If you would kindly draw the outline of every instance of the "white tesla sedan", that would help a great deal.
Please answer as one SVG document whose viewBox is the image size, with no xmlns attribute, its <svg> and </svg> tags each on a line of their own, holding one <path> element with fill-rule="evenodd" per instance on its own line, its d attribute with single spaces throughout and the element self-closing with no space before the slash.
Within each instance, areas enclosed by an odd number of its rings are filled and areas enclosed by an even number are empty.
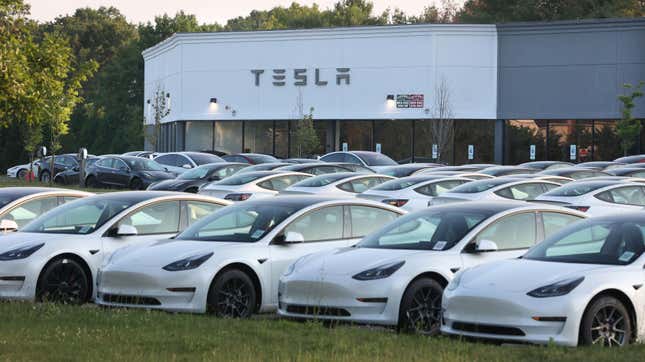
<svg viewBox="0 0 645 362">
<path fill-rule="evenodd" d="M 645 260 L 644 251 L 645 213 L 640 212 L 592 218 L 564 229 L 530 250 L 521 258 L 487 264 L 463 271 L 448 286 L 443 298 L 443 324 L 441 329 L 444 333 L 505 341 L 526 342 L 543 344 L 552 343 L 570 346 L 595 344 L 605 346 L 623 346 L 645 337 Z"/>
<path fill-rule="evenodd" d="M 117 249 L 156 240 L 164 235 L 171 236 L 208 214 L 231 203 L 229 202 L 192 194 L 146 191 L 142 192 L 118 192 L 92 196 L 65 204 L 39 217 L 17 232 L 0 238 L 0 299 L 51 301 L 70 303 L 82 303 L 91 299 L 95 293 L 94 284 L 97 269 L 110 254 Z"/>
<path fill-rule="evenodd" d="M 570 183 L 539 196 L 535 200 L 557 204 L 588 213 L 591 216 L 597 216 L 628 211 L 641 211 L 645 205 L 645 186 L 641 183 L 634 183 L 621 179 L 615 180 L 610 179 L 606 180 L 588 180 L 578 181 Z"/>
<path fill-rule="evenodd" d="M 426 209 L 430 200 L 462 184 L 472 181 L 466 178 L 460 177 L 448 177 L 441 175 L 426 174 L 424 175 L 410 176 L 392 180 L 385 182 L 358 195 L 358 197 L 368 199 L 385 203 L 402 208 L 410 212 Z"/>
<path fill-rule="evenodd" d="M 206 185 L 199 189 L 198 193 L 237 202 L 253 199 L 258 199 L 276 196 L 282 190 L 298 182 L 311 177 L 313 175 L 297 172 L 290 172 L 273 170 L 271 171 L 259 171 L 242 173 L 234 175 L 220 181 L 213 182 Z"/>
<path fill-rule="evenodd" d="M 172 240 L 165 240 L 153 245 L 117 252 L 102 268 L 100 273 L 98 303 L 103 305 L 140 307 L 182 312 L 213 313 L 219 316 L 236 317 L 247 317 L 256 312 L 272 311 L 277 307 L 279 277 L 295 259 L 313 252 L 352 245 L 362 237 L 403 214 L 403 210 L 384 204 L 366 200 L 352 199 L 341 200 L 311 196 L 279 196 L 275 198 L 239 203 L 219 211 L 192 226 Z"/>
<path fill-rule="evenodd" d="M 355 247 L 331 250 L 303 257 L 290 266 L 280 280 L 279 315 L 299 319 L 320 318 L 399 327 L 403 330 L 432 335 L 438 333 L 441 296 L 444 288 L 459 270 L 486 262 L 517 257 L 521 255 L 530 247 L 565 226 L 584 218 L 584 214 L 572 210 L 510 201 L 500 202 L 476 202 L 442 205 L 407 215 L 365 238 Z"/>
<path fill-rule="evenodd" d="M 473 201 L 484 201 L 488 200 L 492 201 L 513 200 L 532 200 L 546 192 L 557 188 L 562 185 L 554 182 L 541 180 L 519 180 L 508 177 L 501 177 L 493 179 L 475 181 L 456 187 L 450 191 L 446 192 L 430 201 L 430 205 L 436 205 L 454 202 Z"/>
<path fill-rule="evenodd" d="M 350 172 L 338 172 L 340 173 L 326 174 L 317 176 L 304 180 L 284 189 L 280 194 L 287 195 L 301 195 L 306 194 L 331 197 L 354 197 L 358 194 L 370 189 L 387 181 L 395 179 L 394 177 L 376 174 L 362 174 Z"/>
</svg>

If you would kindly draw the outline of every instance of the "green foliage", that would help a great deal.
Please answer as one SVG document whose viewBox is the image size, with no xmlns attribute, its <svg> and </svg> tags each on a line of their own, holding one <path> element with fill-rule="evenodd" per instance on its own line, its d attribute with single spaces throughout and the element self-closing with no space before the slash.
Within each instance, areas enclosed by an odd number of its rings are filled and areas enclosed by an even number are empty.
<svg viewBox="0 0 645 362">
<path fill-rule="evenodd" d="M 302 119 L 294 122 L 294 129 L 292 133 L 292 139 L 293 157 L 304 157 L 313 155 L 320 147 L 320 141 L 317 133 L 314 127 L 313 116 L 314 107 L 311 107 L 308 114 L 303 115 Z"/>
<path fill-rule="evenodd" d="M 633 115 L 633 111 L 635 107 L 635 101 L 639 98 L 643 97 L 643 86 L 645 86 L 645 82 L 641 81 L 635 86 L 628 84 L 624 84 L 624 89 L 629 93 L 618 96 L 618 100 L 622 103 L 622 119 L 618 121 L 616 128 L 616 132 L 620 139 L 623 152 L 625 156 L 634 144 L 638 135 L 640 134 L 642 125 L 640 120 L 634 119 Z"/>
</svg>

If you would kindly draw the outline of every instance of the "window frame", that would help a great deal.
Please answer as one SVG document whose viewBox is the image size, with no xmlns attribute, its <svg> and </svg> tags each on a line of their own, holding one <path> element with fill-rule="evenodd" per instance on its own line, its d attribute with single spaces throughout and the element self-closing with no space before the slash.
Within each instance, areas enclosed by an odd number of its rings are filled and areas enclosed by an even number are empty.
<svg viewBox="0 0 645 362">
<path fill-rule="evenodd" d="M 395 219 L 403 215 L 401 214 L 389 209 L 373 205 L 347 205 L 343 206 L 347 209 L 346 220 L 348 221 L 344 224 L 348 224 L 348 233 L 349 239 L 361 239 L 368 235 L 369 233 L 365 235 L 358 236 L 354 236 L 354 225 L 352 215 L 352 208 L 355 207 L 366 208 L 370 208 L 392 213 L 392 214 L 396 215 Z M 373 232 L 377 230 L 376 228 Z"/>
<path fill-rule="evenodd" d="M 295 245 L 323 242 L 339 241 L 352 239 L 349 231 L 348 220 L 348 216 L 349 210 L 346 205 L 338 204 L 334 204 L 332 205 L 322 205 L 312 209 L 308 210 L 301 214 L 297 216 L 282 227 L 275 235 L 274 239 L 268 245 L 283 245 L 280 243 L 276 243 L 275 240 L 277 237 L 286 235 L 286 231 L 288 227 L 302 218 L 311 214 L 311 213 L 319 211 L 325 208 L 336 207 L 341 208 L 342 219 L 342 237 L 339 239 L 326 239 L 306 241 Z"/>
<path fill-rule="evenodd" d="M 540 239 L 541 229 L 538 222 L 538 217 L 539 211 L 535 210 L 526 211 L 524 210 L 520 210 L 504 215 L 496 220 L 480 227 L 482 228 L 476 232 L 464 246 L 462 249 L 462 253 L 478 253 L 475 249 L 477 238 L 484 232 L 495 225 L 503 221 L 507 218 L 523 214 L 533 214 L 534 219 L 535 233 L 535 239 L 532 245 L 527 247 L 506 249 L 500 249 L 490 252 L 502 252 L 523 250 L 527 250 L 539 243 Z"/>
<path fill-rule="evenodd" d="M 176 202 L 178 205 L 178 225 L 177 227 L 178 231 L 174 232 L 176 234 L 182 231 L 180 228 L 182 224 L 182 208 L 181 199 L 166 199 L 162 200 L 157 200 L 137 207 L 126 214 L 113 221 L 112 223 L 103 234 L 102 237 L 118 237 L 116 233 L 120 224 L 122 220 L 136 213 L 145 208 L 158 204 L 166 202 Z M 155 233 L 137 234 L 137 236 L 164 235 L 167 234 L 172 234 L 172 232 L 164 232 L 160 233 Z M 101 226 L 101 227 L 105 227 L 105 224 Z"/>
</svg>

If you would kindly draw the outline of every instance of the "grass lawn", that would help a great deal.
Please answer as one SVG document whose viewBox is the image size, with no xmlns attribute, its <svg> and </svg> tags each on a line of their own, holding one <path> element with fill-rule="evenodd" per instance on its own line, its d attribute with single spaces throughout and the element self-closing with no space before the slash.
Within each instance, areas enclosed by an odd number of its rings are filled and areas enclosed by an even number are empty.
<svg viewBox="0 0 645 362">
<path fill-rule="evenodd" d="M 405 361 L 415 360 L 460 361 L 509 361 L 514 360 L 537 361 L 642 361 L 645 354 L 645 345 L 631 346 L 621 350 L 605 350 L 598 348 L 577 348 L 522 346 L 499 346 L 441 338 L 430 339 L 422 336 L 401 335 L 385 330 L 344 326 L 333 328 L 327 328 L 317 323 L 302 323 L 264 318 L 249 320 L 225 320 L 210 316 L 173 314 L 135 310 L 110 310 L 89 306 L 81 307 L 20 303 L 0 303 L 0 360 L 124 360 L 235 360 L 239 361 L 282 360 Z"/>
<path fill-rule="evenodd" d="M 11 178 L 4 175 L 0 177 L 0 187 L 51 187 L 71 189 L 80 190 L 89 192 L 100 193 L 104 192 L 115 191 L 110 189 L 102 189 L 82 188 L 78 185 L 64 185 L 43 183 L 38 181 L 28 182 L 24 180 L 20 180 L 15 178 Z"/>
</svg>

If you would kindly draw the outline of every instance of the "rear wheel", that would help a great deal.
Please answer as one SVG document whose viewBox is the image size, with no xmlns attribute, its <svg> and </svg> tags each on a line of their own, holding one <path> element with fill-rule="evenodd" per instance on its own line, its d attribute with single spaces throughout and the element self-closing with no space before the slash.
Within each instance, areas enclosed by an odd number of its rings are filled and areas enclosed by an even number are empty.
<svg viewBox="0 0 645 362">
<path fill-rule="evenodd" d="M 64 185 L 65 183 L 63 177 L 58 176 L 54 178 L 54 183 L 58 184 L 62 184 Z"/>
<path fill-rule="evenodd" d="M 415 281 L 409 285 L 402 299 L 399 315 L 399 330 L 405 332 L 422 334 L 431 336 L 439 334 L 440 324 L 441 302 L 443 292 L 443 288 L 437 281 L 428 278 L 424 278 Z"/>
<path fill-rule="evenodd" d="M 132 180 L 130 184 L 130 189 L 135 190 L 143 190 L 144 188 L 143 182 L 140 179 L 136 178 Z"/>
<path fill-rule="evenodd" d="M 88 176 L 86 179 L 85 183 L 86 187 L 94 188 L 98 188 L 101 186 L 97 179 L 93 176 Z"/>
<path fill-rule="evenodd" d="M 257 301 L 256 292 L 252 280 L 246 273 L 236 269 L 231 269 L 218 276 L 211 288 L 209 292 L 207 307 L 209 313 L 212 313 L 219 317 L 230 318 L 248 318 L 253 314 Z"/>
<path fill-rule="evenodd" d="M 26 179 L 27 174 L 27 170 L 25 169 L 20 169 L 16 175 L 17 179 L 23 180 Z"/>
<path fill-rule="evenodd" d="M 87 302 L 90 298 L 90 281 L 91 277 L 87 275 L 81 264 L 74 260 L 69 258 L 60 258 L 49 263 L 44 270 L 38 283 L 36 292 L 37 300 L 41 302 L 50 302 L 68 304 L 82 304 Z"/>
<path fill-rule="evenodd" d="M 51 177 L 49 171 L 43 171 L 40 176 L 40 181 L 46 183 L 48 183 L 50 181 Z"/>
<path fill-rule="evenodd" d="M 627 309 L 621 301 L 613 297 L 607 296 L 595 300 L 587 309 L 583 317 L 581 328 L 581 342 L 585 345 L 599 345 L 605 347 L 615 347 L 626 346 L 631 342 L 632 332 L 632 326 L 630 314 Z"/>
</svg>

